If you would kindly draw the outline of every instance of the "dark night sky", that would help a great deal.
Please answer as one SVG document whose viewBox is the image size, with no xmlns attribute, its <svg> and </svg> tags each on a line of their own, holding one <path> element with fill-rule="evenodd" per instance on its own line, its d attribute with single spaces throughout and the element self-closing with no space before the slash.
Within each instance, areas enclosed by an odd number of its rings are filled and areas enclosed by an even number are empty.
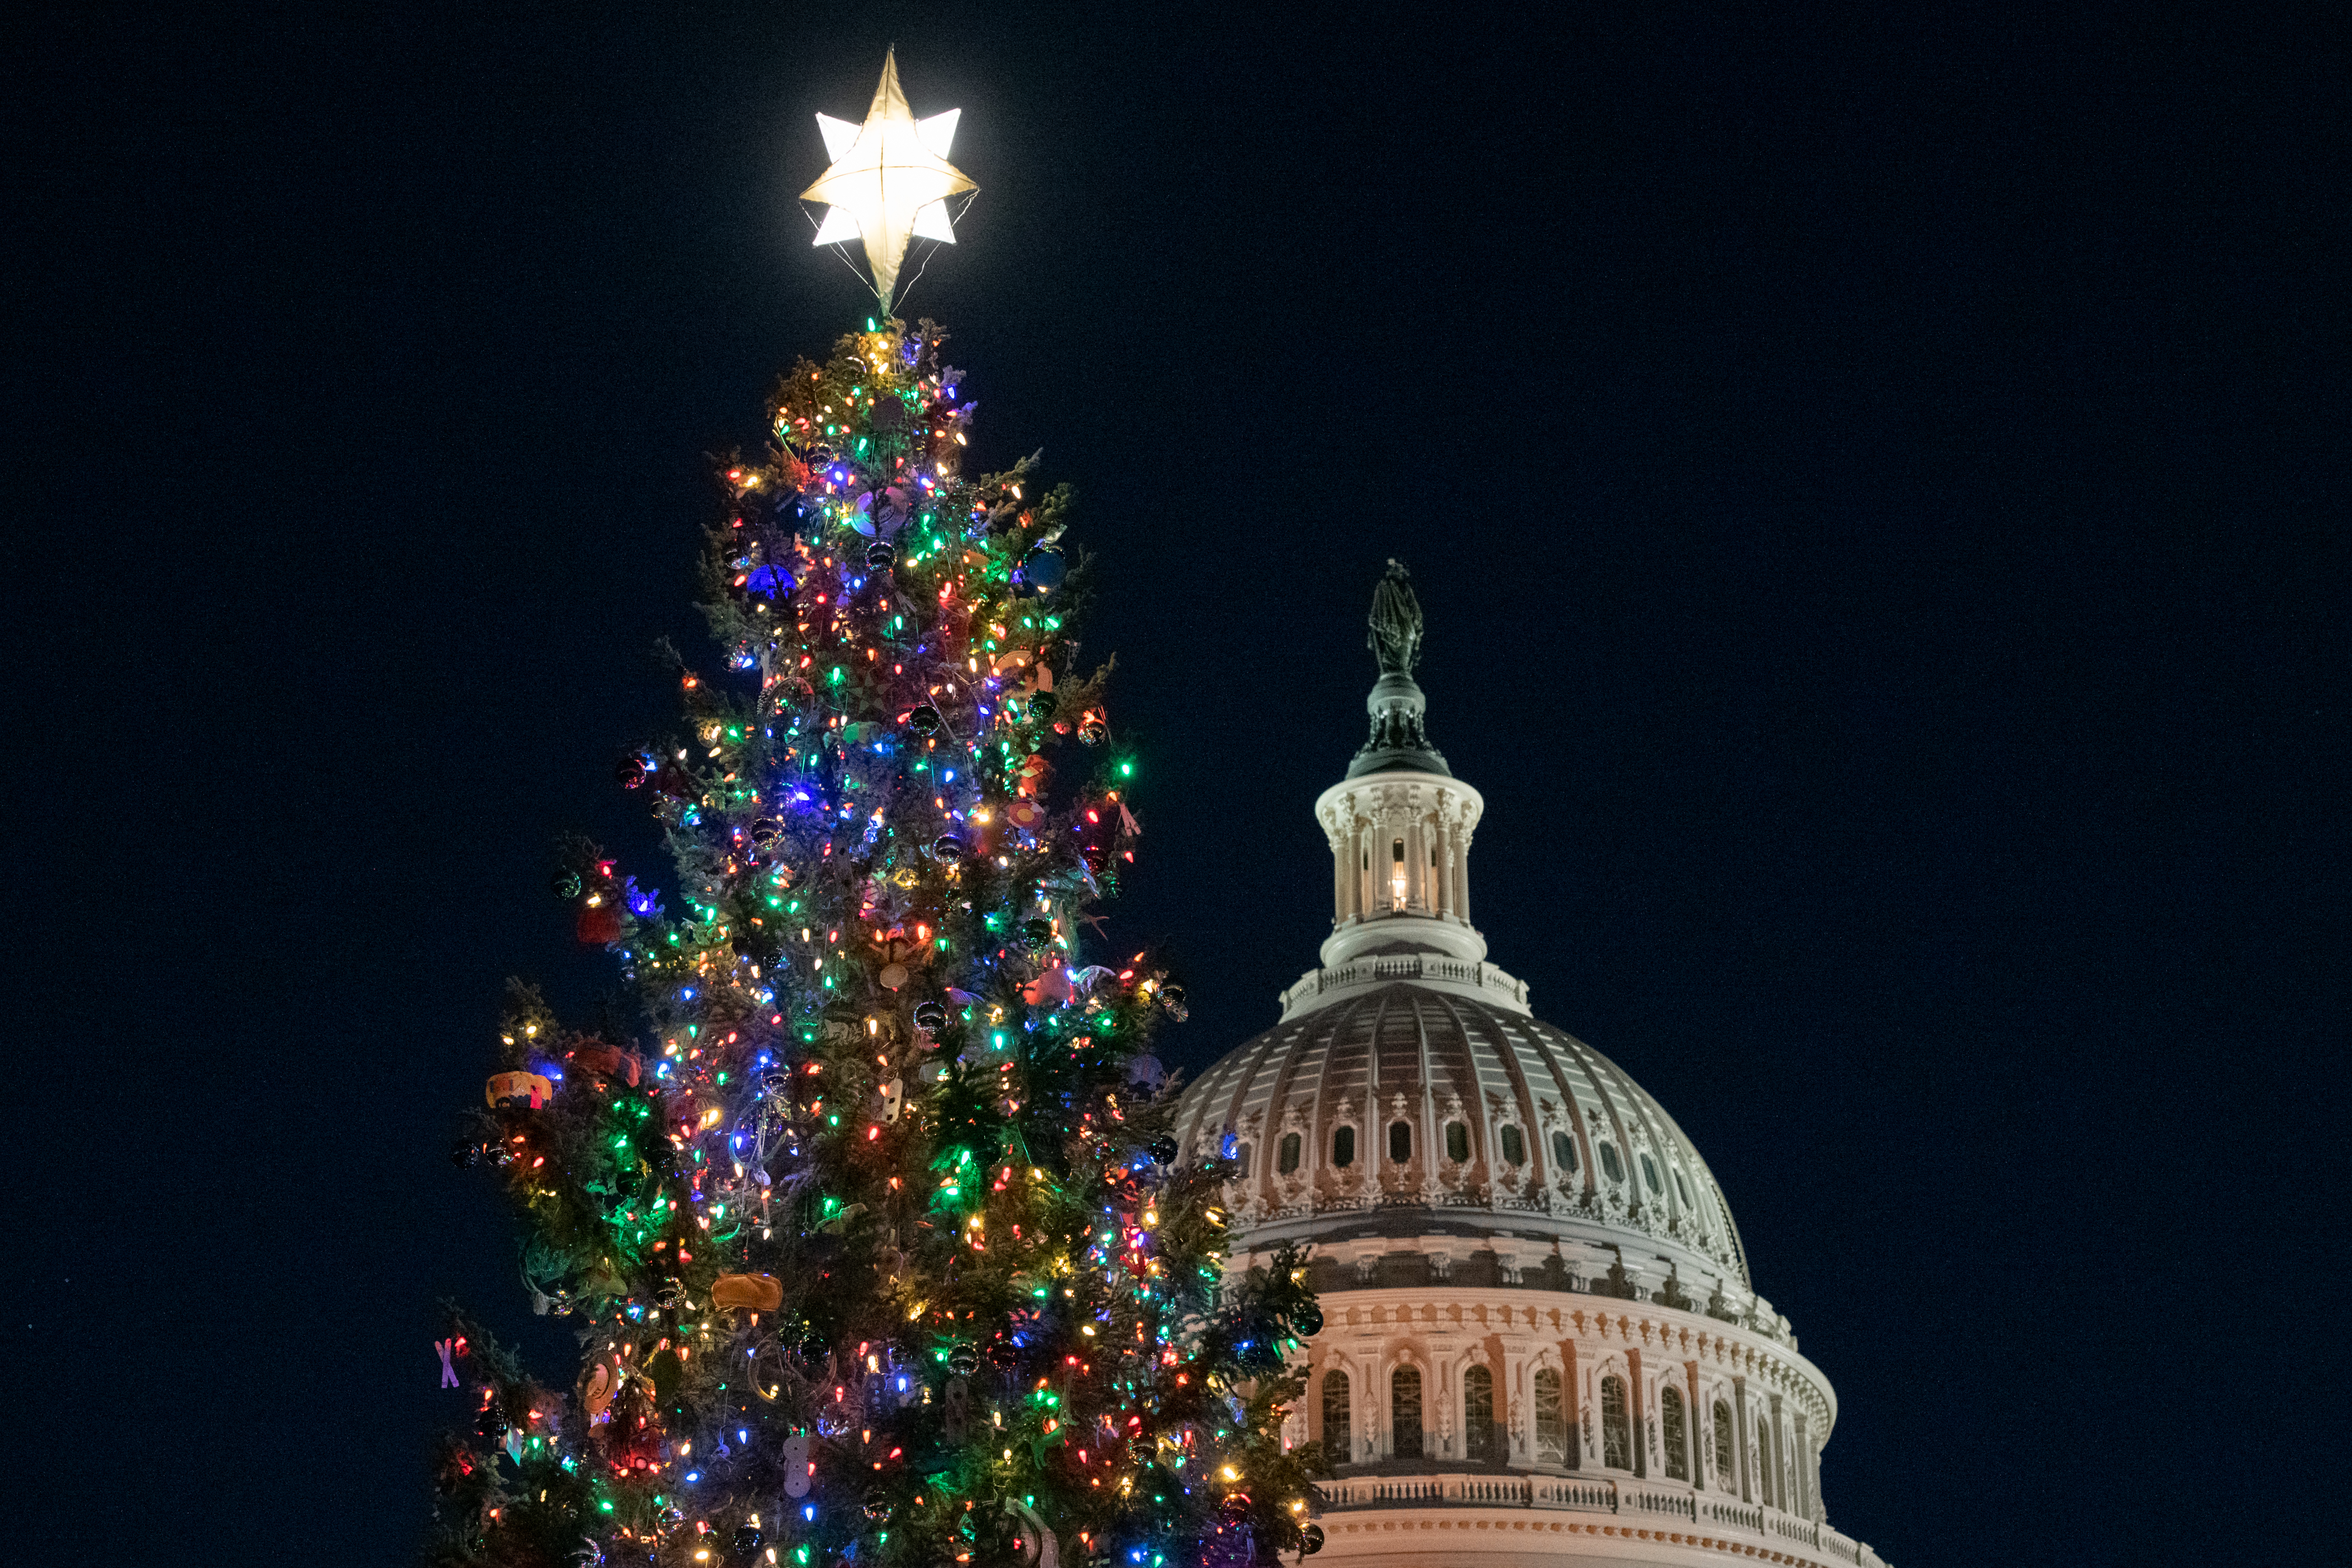
<svg viewBox="0 0 2352 1568">
<path fill-rule="evenodd" d="M 1490 804 L 1474 868 L 1478 921 L 1545 1016 L 1608 1051 L 1680 1119 L 1730 1194 L 1757 1274 L 1843 1402 L 1823 1470 L 1831 1519 L 1901 1565 L 2318 1559 L 2340 1468 L 2345 916 L 2346 53 L 2343 37 L 2247 6 L 1804 7 L 1307 9 L 474 4 L 151 12 L 47 5 L 9 24 L 5 628 L 16 708 L 16 1083 L 14 1562 L 405 1563 L 423 1522 L 436 1298 L 462 1294 L 560 1373 L 565 1342 L 526 1311 L 500 1208 L 445 1148 L 483 1072 L 504 975 L 535 975 L 579 1011 L 607 980 L 544 890 L 553 835 L 582 827 L 662 870 L 609 762 L 672 710 L 650 643 L 704 647 L 688 591 L 710 496 L 703 454 L 757 440 L 764 387 L 864 314 L 792 197 L 823 164 L 814 111 L 859 118 L 892 38 L 917 111 L 962 107 L 957 161 L 984 190 L 909 301 L 955 327 L 986 461 L 1044 447 L 1103 567 L 1088 653 L 1119 656 L 1118 715 L 1145 737 L 1145 863 L 1113 935 L 1172 942 L 1197 1005 L 1166 1054 L 1192 1069 L 1268 1024 L 1328 921 L 1327 861 L 1308 806 L 1361 739 L 1361 614 L 1385 556 L 1412 564 L 1428 614 L 1433 736 Z"/>
</svg>

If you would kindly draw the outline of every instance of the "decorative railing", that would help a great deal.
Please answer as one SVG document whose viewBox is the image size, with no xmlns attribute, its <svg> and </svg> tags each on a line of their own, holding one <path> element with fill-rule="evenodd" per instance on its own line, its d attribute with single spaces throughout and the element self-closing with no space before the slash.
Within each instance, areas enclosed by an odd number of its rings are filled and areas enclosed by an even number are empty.
<svg viewBox="0 0 2352 1568">
<path fill-rule="evenodd" d="M 1825 1558 L 1858 1568 L 1886 1568 L 1872 1549 L 1828 1526 L 1770 1508 L 1682 1487 L 1662 1487 L 1632 1479 L 1505 1474 L 1349 1475 L 1316 1483 L 1324 1509 L 1331 1512 L 1453 1505 L 1589 1512 L 1685 1521 L 1697 1532 L 1776 1538 L 1811 1549 Z"/>
<path fill-rule="evenodd" d="M 1391 981 L 1419 979 L 1454 983 L 1493 993 L 1523 1010 L 1527 1005 L 1528 985 L 1494 965 L 1433 953 L 1406 953 L 1361 958 L 1339 966 L 1317 970 L 1280 994 L 1285 1011 L 1301 1002 L 1337 990 L 1383 984 Z"/>
</svg>

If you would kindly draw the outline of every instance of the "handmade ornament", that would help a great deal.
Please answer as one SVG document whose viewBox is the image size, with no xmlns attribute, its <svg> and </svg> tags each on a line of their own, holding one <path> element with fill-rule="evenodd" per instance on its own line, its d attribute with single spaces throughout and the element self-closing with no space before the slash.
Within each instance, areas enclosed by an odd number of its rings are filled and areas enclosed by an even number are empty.
<svg viewBox="0 0 2352 1568">
<path fill-rule="evenodd" d="M 804 1430 L 795 1432 L 785 1439 L 782 1448 L 784 1469 L 784 1491 L 788 1497 L 795 1500 L 807 1497 L 812 1488 L 814 1467 L 812 1461 L 810 1434 Z"/>
<path fill-rule="evenodd" d="M 1005 820 L 1013 826 L 1024 831 L 1033 830 L 1044 823 L 1047 815 L 1045 809 L 1038 802 L 1029 799 L 1017 799 L 1007 804 L 1004 812 Z"/>
<path fill-rule="evenodd" d="M 510 1426 L 507 1431 L 503 1447 L 510 1461 L 520 1465 L 525 1444 L 525 1434 L 520 1426 Z"/>
<path fill-rule="evenodd" d="M 623 933 L 622 917 L 617 903 L 603 894 L 592 894 L 582 906 L 576 923 L 576 933 L 579 941 L 586 945 L 605 946 L 619 941 Z"/>
<path fill-rule="evenodd" d="M 642 1061 L 635 1054 L 603 1041 L 588 1041 L 574 1048 L 570 1058 L 584 1070 L 606 1081 L 618 1081 L 635 1089 L 641 1083 Z"/>
<path fill-rule="evenodd" d="M 543 1076 L 525 1071 L 508 1071 L 489 1076 L 486 1085 L 486 1101 L 493 1108 L 510 1106 L 539 1110 L 551 1102 L 553 1090 L 550 1079 Z"/>
<path fill-rule="evenodd" d="M 782 1289 L 781 1281 L 768 1274 L 721 1274 L 714 1282 L 711 1290 L 711 1304 L 716 1309 L 745 1309 L 756 1311 L 772 1311 L 781 1306 Z"/>
<path fill-rule="evenodd" d="M 969 1387 L 964 1376 L 957 1375 L 947 1379 L 942 1391 L 942 1412 L 943 1436 L 949 1444 L 961 1445 L 967 1440 L 970 1430 L 970 1405 Z"/>
<path fill-rule="evenodd" d="M 1021 1539 L 1022 1568 L 1059 1568 L 1057 1538 L 1033 1508 L 1016 1500 L 1008 1499 L 1005 1507 L 1014 1516 Z"/>
<path fill-rule="evenodd" d="M 1043 788 L 1045 780 L 1049 770 L 1049 764 L 1042 755 L 1031 754 L 1020 763 L 1014 773 L 1014 784 L 1017 792 L 1024 796 L 1034 795 Z"/>
<path fill-rule="evenodd" d="M 453 1358 L 458 1342 L 452 1338 L 433 1342 L 441 1363 L 441 1379 L 439 1386 L 445 1388 L 461 1386 L 454 1368 Z"/>
<path fill-rule="evenodd" d="M 893 1077 L 884 1081 L 877 1089 L 874 1109 L 879 1121 L 887 1124 L 895 1122 L 903 1106 L 904 1097 L 904 1083 L 900 1078 Z"/>
<path fill-rule="evenodd" d="M 1072 998 L 1073 993 L 1068 972 L 1057 962 L 1050 964 L 1035 977 L 1023 984 L 1022 993 L 1024 1003 L 1033 1006 L 1052 1003 L 1068 1003 Z"/>
</svg>

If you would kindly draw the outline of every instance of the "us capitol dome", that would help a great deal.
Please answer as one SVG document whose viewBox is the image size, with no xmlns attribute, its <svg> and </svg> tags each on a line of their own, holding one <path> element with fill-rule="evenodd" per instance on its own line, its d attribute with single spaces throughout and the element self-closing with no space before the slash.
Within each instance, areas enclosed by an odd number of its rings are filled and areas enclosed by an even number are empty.
<svg viewBox="0 0 2352 1568">
<path fill-rule="evenodd" d="M 1417 664 L 1423 621 L 1405 570 L 1393 562 L 1375 595 L 1370 640 L 1381 671 L 1369 697 L 1371 738 L 1315 806 L 1333 856 L 1334 924 L 1316 967 L 1280 996 L 1280 1022 L 1223 1058 L 1183 1093 L 1178 1135 L 1192 1152 L 1232 1159 L 1233 1270 L 1265 1263 L 1283 1244 L 1308 1245 L 1325 1325 L 1307 1343 L 1308 1390 L 1286 1438 L 1321 1445 L 1334 1470 L 1318 1487 L 1326 1557 L 1347 1564 L 1529 1568 L 1547 1563 L 1881 1564 L 1874 1552 L 1827 1524 L 1819 1468 L 1838 1409 L 1828 1378 L 1800 1352 L 1790 1324 L 1756 1292 L 1731 1208 L 1704 1158 L 1664 1108 L 1601 1052 L 1532 1015 L 1525 984 L 1494 964 L 1471 916 L 1467 859 L 1484 803 L 1426 741 Z"/>
</svg>

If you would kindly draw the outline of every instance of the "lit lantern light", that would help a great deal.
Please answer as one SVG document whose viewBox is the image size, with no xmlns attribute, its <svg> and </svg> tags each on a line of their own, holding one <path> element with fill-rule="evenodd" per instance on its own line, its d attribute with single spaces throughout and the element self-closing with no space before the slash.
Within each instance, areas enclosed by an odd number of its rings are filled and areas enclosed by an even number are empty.
<svg viewBox="0 0 2352 1568">
<path fill-rule="evenodd" d="M 878 300 L 887 309 L 907 249 L 916 237 L 953 244 L 955 238 L 945 203 L 948 197 L 978 189 L 975 184 L 946 161 L 961 111 L 957 109 L 917 121 L 901 92 L 893 51 L 888 54 L 865 122 L 858 126 L 821 114 L 817 118 L 832 164 L 801 198 L 829 204 L 827 215 L 812 240 L 816 246 L 862 239 Z"/>
</svg>

